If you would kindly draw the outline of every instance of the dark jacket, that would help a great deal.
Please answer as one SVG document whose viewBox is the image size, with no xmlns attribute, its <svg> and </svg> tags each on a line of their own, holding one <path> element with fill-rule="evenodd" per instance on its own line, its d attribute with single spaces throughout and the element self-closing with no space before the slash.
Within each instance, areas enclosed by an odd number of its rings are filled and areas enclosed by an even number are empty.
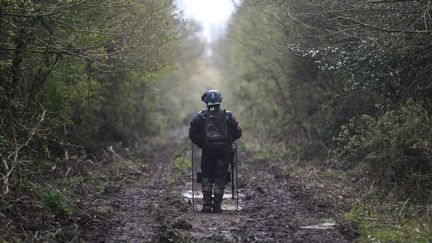
<svg viewBox="0 0 432 243">
<path fill-rule="evenodd" d="M 204 110 L 199 112 L 195 115 L 191 121 L 189 131 L 189 137 L 193 143 L 197 145 L 199 148 L 203 148 L 205 139 L 204 129 L 206 119 L 208 115 L 211 111 L 208 110 Z M 233 142 L 238 139 L 242 136 L 242 131 L 238 124 L 237 120 L 231 111 L 226 111 L 226 116 L 229 136 L 231 136 L 231 141 Z"/>
</svg>

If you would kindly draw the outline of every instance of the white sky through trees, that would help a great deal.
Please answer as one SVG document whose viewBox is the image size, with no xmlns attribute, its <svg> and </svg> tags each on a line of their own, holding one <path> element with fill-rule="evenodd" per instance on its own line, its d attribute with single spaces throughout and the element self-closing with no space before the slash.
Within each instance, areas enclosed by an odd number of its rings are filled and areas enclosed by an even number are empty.
<svg viewBox="0 0 432 243">
<path fill-rule="evenodd" d="M 202 33 L 203 37 L 209 42 L 211 42 L 215 40 L 219 37 L 224 34 L 228 21 L 231 15 L 235 10 L 235 8 L 233 0 L 176 0 L 178 8 L 182 11 L 185 18 L 193 20 L 200 24 L 203 28 Z"/>
</svg>

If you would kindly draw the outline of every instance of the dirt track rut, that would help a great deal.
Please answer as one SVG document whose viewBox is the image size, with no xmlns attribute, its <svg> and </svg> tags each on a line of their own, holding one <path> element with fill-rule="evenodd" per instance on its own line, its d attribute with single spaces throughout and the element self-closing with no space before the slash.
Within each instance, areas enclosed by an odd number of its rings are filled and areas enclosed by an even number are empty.
<svg viewBox="0 0 432 243">
<path fill-rule="evenodd" d="M 86 241 L 109 242 L 206 242 L 210 241 L 223 242 L 351 242 L 359 236 L 355 226 L 345 222 L 336 222 L 336 216 L 332 214 L 332 206 L 318 201 L 314 201 L 300 183 L 294 179 L 280 174 L 279 168 L 272 166 L 266 161 L 252 161 L 246 154 L 241 154 L 240 159 L 243 163 L 240 173 L 241 211 L 226 210 L 221 214 L 206 214 L 199 212 L 194 212 L 181 193 L 190 189 L 187 177 L 179 177 L 170 167 L 170 160 L 177 146 L 173 144 L 160 147 L 153 157 L 149 175 L 149 180 L 144 183 L 132 185 L 109 197 L 100 200 L 101 206 L 108 206 L 114 210 L 104 218 L 90 222 L 82 238 Z M 228 198 L 225 203 L 233 203 Z M 201 205 L 195 205 L 198 210 Z M 227 185 L 226 193 L 230 189 Z"/>
<path fill-rule="evenodd" d="M 212 241 L 233 242 L 351 242 L 359 236 L 356 226 L 346 222 L 336 222 L 332 206 L 319 201 L 313 201 L 311 195 L 293 178 L 281 175 L 281 170 L 276 166 L 272 166 L 266 161 L 253 161 L 245 154 L 240 154 L 240 161 L 243 161 L 239 183 L 241 195 L 240 199 L 241 211 L 226 211 L 222 214 L 204 214 L 199 212 L 189 213 L 188 218 L 192 225 L 190 240 L 201 242 Z M 225 203 L 233 203 L 230 199 Z"/>
</svg>

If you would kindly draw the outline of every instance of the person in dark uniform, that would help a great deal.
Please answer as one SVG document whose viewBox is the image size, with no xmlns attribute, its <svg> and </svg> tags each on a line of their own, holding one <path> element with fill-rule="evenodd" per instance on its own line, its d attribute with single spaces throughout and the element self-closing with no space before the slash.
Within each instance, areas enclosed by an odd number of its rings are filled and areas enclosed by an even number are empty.
<svg viewBox="0 0 432 243">
<path fill-rule="evenodd" d="M 201 166 L 202 176 L 203 207 L 201 211 L 207 213 L 218 213 L 222 212 L 221 206 L 226 182 L 226 177 L 230 162 L 233 160 L 234 154 L 232 147 L 232 143 L 241 137 L 242 132 L 235 117 L 232 112 L 220 109 L 220 105 L 222 101 L 222 94 L 216 90 L 209 90 L 202 95 L 201 99 L 207 106 L 207 110 L 199 111 L 193 118 L 190 124 L 189 133 L 189 137 L 193 143 L 202 149 Z"/>
</svg>

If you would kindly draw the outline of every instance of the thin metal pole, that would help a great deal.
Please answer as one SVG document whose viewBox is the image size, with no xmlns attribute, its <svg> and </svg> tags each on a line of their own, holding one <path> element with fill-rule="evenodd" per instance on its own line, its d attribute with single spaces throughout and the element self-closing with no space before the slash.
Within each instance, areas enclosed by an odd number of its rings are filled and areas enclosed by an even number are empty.
<svg viewBox="0 0 432 243">
<path fill-rule="evenodd" d="M 191 153 L 192 175 L 192 204 L 193 211 L 195 211 L 194 193 L 194 183 L 195 185 L 194 180 L 194 144 L 192 144 L 191 147 Z"/>
<path fill-rule="evenodd" d="M 235 144 L 235 169 L 236 177 L 235 175 L 236 179 L 236 210 L 240 209 L 239 208 L 239 200 L 238 183 L 238 151 L 237 144 Z"/>
<path fill-rule="evenodd" d="M 234 176 L 234 160 L 232 160 L 231 163 L 231 184 L 232 196 L 232 200 L 236 199 L 235 198 L 235 191 Z"/>
</svg>

